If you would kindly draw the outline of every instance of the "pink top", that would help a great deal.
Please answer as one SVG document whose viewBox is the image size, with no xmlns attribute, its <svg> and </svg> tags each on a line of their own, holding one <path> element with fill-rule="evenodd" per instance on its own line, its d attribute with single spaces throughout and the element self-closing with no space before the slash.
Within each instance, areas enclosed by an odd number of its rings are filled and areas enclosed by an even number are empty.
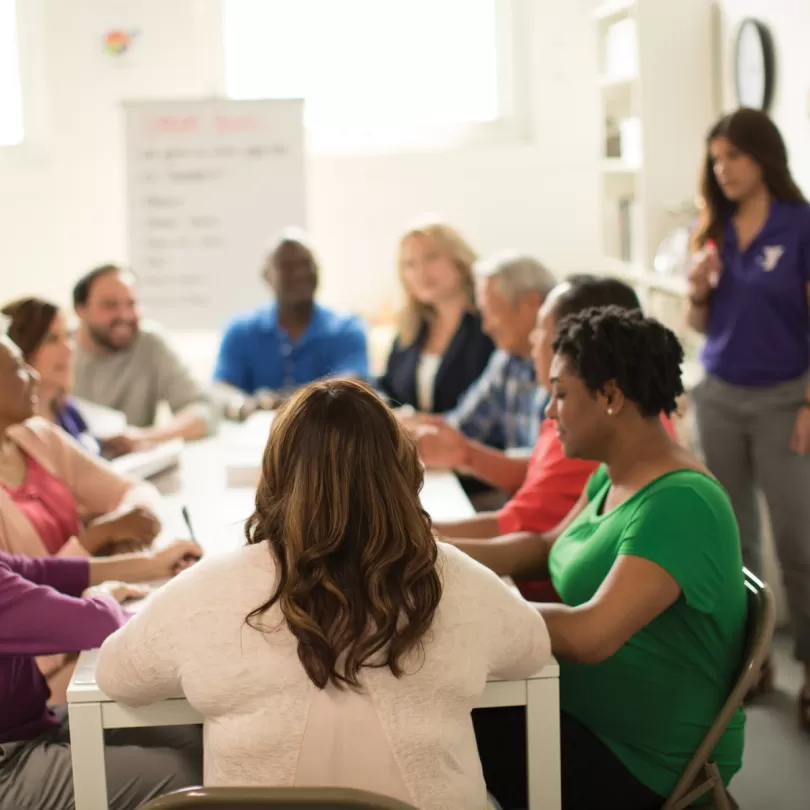
<svg viewBox="0 0 810 810">
<path fill-rule="evenodd" d="M 27 463 L 27 471 L 25 479 L 18 488 L 3 486 L 9 496 L 37 533 L 51 555 L 55 554 L 73 537 L 78 535 L 80 531 L 76 502 L 68 486 L 29 455 L 26 459 Z"/>
<path fill-rule="evenodd" d="M 71 496 L 79 520 L 86 521 L 135 506 L 145 506 L 154 510 L 159 503 L 159 495 L 151 484 L 133 481 L 120 475 L 102 458 L 89 452 L 58 426 L 40 417 L 33 418 L 9 428 L 5 433 L 22 451 L 51 477 L 66 487 Z M 0 551 L 32 558 L 52 556 L 51 548 L 37 521 L 33 520 L 10 491 L 0 485 Z M 66 703 L 65 691 L 73 668 L 66 666 L 64 656 L 48 656 L 37 660 L 43 672 L 47 673 L 53 703 Z M 89 553 L 78 540 L 77 530 L 55 552 L 59 557 L 88 557 Z"/>
</svg>

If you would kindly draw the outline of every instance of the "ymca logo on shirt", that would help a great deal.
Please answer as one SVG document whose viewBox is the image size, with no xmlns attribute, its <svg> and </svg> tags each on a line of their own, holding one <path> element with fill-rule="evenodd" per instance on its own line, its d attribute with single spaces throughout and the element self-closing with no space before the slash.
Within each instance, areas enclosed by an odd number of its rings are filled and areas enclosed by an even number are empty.
<svg viewBox="0 0 810 810">
<path fill-rule="evenodd" d="M 763 248 L 763 254 L 760 259 L 760 262 L 765 272 L 773 272 L 786 249 L 782 246 L 767 246 Z"/>
</svg>

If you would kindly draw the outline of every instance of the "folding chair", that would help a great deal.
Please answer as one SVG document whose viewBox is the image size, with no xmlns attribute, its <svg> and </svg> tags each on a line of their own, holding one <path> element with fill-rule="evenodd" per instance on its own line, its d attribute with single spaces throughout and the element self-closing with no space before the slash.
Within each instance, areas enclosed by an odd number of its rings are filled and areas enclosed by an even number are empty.
<svg viewBox="0 0 810 810">
<path fill-rule="evenodd" d="M 724 705 L 664 806 L 662 810 L 684 810 L 709 792 L 713 800 L 706 806 L 721 810 L 735 810 L 738 806 L 725 788 L 717 765 L 708 759 L 738 708 L 753 685 L 770 650 L 776 617 L 775 601 L 771 589 L 746 569 L 743 569 L 747 594 L 748 611 L 743 666 L 739 677 Z"/>
<path fill-rule="evenodd" d="M 157 798 L 144 805 L 140 810 L 416 810 L 412 806 L 391 798 L 360 790 L 333 788 L 310 788 L 248 787 L 242 788 L 220 787 L 202 788 L 186 789 Z"/>
<path fill-rule="evenodd" d="M 327 810 L 408 810 L 417 810 L 397 800 L 364 791 L 329 788 L 189 788 L 153 800 L 144 805 L 140 810 Z M 488 799 L 490 810 L 501 810 L 500 806 L 491 795 Z"/>
</svg>

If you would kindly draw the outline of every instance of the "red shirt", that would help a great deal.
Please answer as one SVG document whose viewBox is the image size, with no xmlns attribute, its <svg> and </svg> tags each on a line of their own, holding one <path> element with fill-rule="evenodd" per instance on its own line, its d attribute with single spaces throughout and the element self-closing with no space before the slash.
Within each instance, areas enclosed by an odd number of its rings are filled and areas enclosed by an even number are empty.
<svg viewBox="0 0 810 810">
<path fill-rule="evenodd" d="M 506 534 L 524 531 L 540 534 L 555 528 L 566 517 L 581 495 L 589 478 L 598 466 L 598 462 L 567 458 L 557 434 L 554 420 L 544 419 L 538 438 L 529 461 L 525 478 L 521 487 L 498 514 L 499 532 Z M 524 597 L 533 601 L 548 601 L 556 596 L 546 582 L 517 581 L 516 584 Z M 675 427 L 671 419 L 662 414 L 661 419 L 671 437 L 677 440 Z"/>
<path fill-rule="evenodd" d="M 50 554 L 56 554 L 70 538 L 79 534 L 80 529 L 75 499 L 66 483 L 50 473 L 30 456 L 27 456 L 27 471 L 25 481 L 17 488 L 4 487 L 9 496 L 31 524 L 44 543 Z"/>
</svg>

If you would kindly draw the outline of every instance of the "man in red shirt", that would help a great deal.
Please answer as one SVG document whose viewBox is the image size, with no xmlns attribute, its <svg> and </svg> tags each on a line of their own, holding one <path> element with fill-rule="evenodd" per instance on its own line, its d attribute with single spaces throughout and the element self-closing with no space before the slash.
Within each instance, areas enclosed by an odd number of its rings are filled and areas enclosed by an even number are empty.
<svg viewBox="0 0 810 810">
<path fill-rule="evenodd" d="M 516 533 L 541 534 L 554 528 L 565 518 L 580 496 L 590 476 L 598 466 L 595 462 L 566 458 L 553 421 L 544 419 L 532 456 L 527 460 L 522 484 L 503 508 L 496 512 L 486 512 L 465 520 L 434 524 L 436 531 L 450 542 L 456 539 L 494 539 Z M 552 357 L 552 345 L 559 323 L 563 318 L 593 307 L 616 306 L 628 310 L 640 308 L 640 303 L 633 289 L 619 280 L 586 275 L 573 276 L 558 286 L 550 293 L 539 312 L 536 327 L 532 335 L 532 353 L 537 381 L 550 390 L 549 375 Z M 521 580 L 516 583 L 523 596 L 532 601 L 548 601 L 557 598 L 548 582 Z M 668 418 L 662 416 L 671 435 L 675 436 L 675 427 Z"/>
</svg>

